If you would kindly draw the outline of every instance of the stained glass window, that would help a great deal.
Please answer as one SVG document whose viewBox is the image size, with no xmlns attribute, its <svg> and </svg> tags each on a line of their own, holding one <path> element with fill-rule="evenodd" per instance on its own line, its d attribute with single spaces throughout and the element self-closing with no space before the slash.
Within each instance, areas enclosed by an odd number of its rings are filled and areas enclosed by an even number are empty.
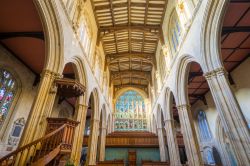
<svg viewBox="0 0 250 166">
<path fill-rule="evenodd" d="M 3 69 L 0 69 L 0 130 L 7 116 L 10 111 L 10 107 L 14 97 L 16 89 L 16 82 L 12 75 L 7 71 Z"/>
<path fill-rule="evenodd" d="M 147 120 L 146 109 L 143 97 L 137 92 L 132 90 L 129 90 L 124 93 L 120 96 L 116 102 L 115 109 L 115 130 L 118 131 L 134 131 L 147 130 Z"/>
</svg>

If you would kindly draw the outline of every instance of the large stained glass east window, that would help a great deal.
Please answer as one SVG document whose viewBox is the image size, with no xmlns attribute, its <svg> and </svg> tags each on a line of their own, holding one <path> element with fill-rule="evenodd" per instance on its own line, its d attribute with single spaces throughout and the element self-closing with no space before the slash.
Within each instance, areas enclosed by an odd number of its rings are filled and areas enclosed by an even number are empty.
<svg viewBox="0 0 250 166">
<path fill-rule="evenodd" d="M 138 92 L 131 90 L 125 92 L 117 99 L 115 107 L 115 131 L 143 131 L 147 130 L 147 111 L 145 105 L 144 99 L 143 98 Z"/>
<path fill-rule="evenodd" d="M 7 71 L 3 69 L 0 69 L 0 129 L 1 129 L 3 124 L 6 119 L 9 112 L 11 111 L 10 108 L 12 102 L 16 91 L 16 82 L 12 75 Z"/>
</svg>

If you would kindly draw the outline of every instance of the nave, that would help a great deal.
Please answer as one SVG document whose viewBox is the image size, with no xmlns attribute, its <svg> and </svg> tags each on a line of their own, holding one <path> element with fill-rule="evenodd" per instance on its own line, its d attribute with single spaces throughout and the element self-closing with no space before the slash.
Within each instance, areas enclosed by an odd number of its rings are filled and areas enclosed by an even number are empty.
<svg viewBox="0 0 250 166">
<path fill-rule="evenodd" d="M 244 0 L 117 0 L 1 0 L 0 5 L 0 166 L 50 165 L 57 166 L 89 166 L 93 165 L 108 166 L 211 166 L 250 166 L 250 76 L 250 0 Z"/>
</svg>

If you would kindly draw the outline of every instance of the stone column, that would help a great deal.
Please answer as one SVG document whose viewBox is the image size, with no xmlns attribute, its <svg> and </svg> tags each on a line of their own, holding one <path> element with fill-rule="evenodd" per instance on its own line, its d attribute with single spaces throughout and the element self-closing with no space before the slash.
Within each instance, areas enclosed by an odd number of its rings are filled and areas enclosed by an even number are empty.
<svg viewBox="0 0 250 166">
<path fill-rule="evenodd" d="M 86 121 L 86 117 L 88 106 L 86 105 L 78 104 L 76 107 L 77 116 L 76 117 L 76 121 L 80 122 L 80 124 L 76 127 L 74 135 L 74 139 L 72 148 L 71 159 L 74 163 L 74 165 L 78 165 L 80 162 L 81 153 L 82 149 L 83 140 L 85 127 Z"/>
<path fill-rule="evenodd" d="M 170 165 L 173 166 L 179 166 L 181 165 L 179 151 L 178 144 L 176 136 L 175 128 L 174 124 L 174 120 L 172 119 L 168 119 L 166 120 L 165 121 L 165 129 L 167 134 L 166 138 L 167 137 L 168 148 L 170 161 Z"/>
<path fill-rule="evenodd" d="M 199 148 L 199 146 L 197 138 L 195 131 L 194 125 L 191 113 L 191 110 L 189 105 L 181 105 L 177 106 L 182 130 L 184 142 L 188 160 L 188 165 L 193 166 L 199 166 L 204 165 L 202 159 Z"/>
<path fill-rule="evenodd" d="M 248 127 L 246 121 L 237 101 L 231 89 L 227 79 L 225 74 L 227 74 L 223 68 L 220 68 L 213 71 L 206 73 L 205 76 L 210 88 L 213 98 L 223 126 L 225 132 L 230 141 L 232 148 L 237 159 L 238 165 L 250 165 L 250 135 Z"/>
<path fill-rule="evenodd" d="M 104 161 L 105 159 L 105 152 L 106 138 L 107 129 L 105 128 L 101 128 L 101 133 L 100 138 L 101 136 L 100 140 L 100 144 L 99 147 L 100 145 L 99 157 L 99 161 Z"/>
<path fill-rule="evenodd" d="M 37 95 L 32 106 L 26 126 L 20 142 L 18 147 L 21 147 L 35 140 L 44 136 L 45 130 L 47 125 L 47 121 L 46 118 L 50 116 L 54 102 L 57 90 L 56 86 L 53 84 L 56 77 L 59 77 L 59 74 L 48 70 L 44 70 L 41 75 L 41 80 L 39 86 Z M 24 165 L 25 159 L 29 157 L 31 155 L 32 151 L 25 151 L 22 155 L 18 160 L 20 165 Z"/>
<path fill-rule="evenodd" d="M 166 160 L 167 155 L 166 157 L 167 152 L 166 149 L 167 151 L 166 146 L 164 140 L 162 128 L 160 126 L 158 129 L 157 127 L 158 135 L 159 144 L 160 156 L 161 162 L 166 162 L 167 158 Z"/>
<path fill-rule="evenodd" d="M 96 165 L 97 149 L 98 138 L 99 130 L 98 132 L 99 126 L 99 122 L 100 120 L 93 117 L 91 124 L 92 124 L 91 129 L 91 131 L 88 142 L 88 147 L 87 162 L 86 160 L 87 165 Z"/>
<path fill-rule="evenodd" d="M 25 127 L 25 130 L 22 136 L 19 146 L 23 146 L 43 136 L 46 128 L 47 123 L 46 118 L 50 116 L 54 102 L 57 90 L 57 89 L 53 84 L 56 77 L 59 77 L 59 74 L 48 70 L 44 70 L 41 75 L 41 80 L 39 86 L 37 95 L 31 109 L 31 111 L 29 115 L 28 121 Z"/>
</svg>

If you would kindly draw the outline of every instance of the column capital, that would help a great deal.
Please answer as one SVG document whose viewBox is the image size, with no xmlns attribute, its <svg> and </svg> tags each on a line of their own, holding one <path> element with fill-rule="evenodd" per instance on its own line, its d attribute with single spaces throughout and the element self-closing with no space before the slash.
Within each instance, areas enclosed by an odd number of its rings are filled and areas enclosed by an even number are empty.
<svg viewBox="0 0 250 166">
<path fill-rule="evenodd" d="M 192 107 L 188 104 L 182 104 L 175 107 L 179 110 L 180 110 L 184 108 L 189 109 Z"/>
<path fill-rule="evenodd" d="M 174 121 L 174 119 L 168 119 L 164 120 L 165 123 L 168 122 Z"/>
<path fill-rule="evenodd" d="M 88 105 L 82 104 L 77 104 L 76 107 L 81 107 L 88 108 Z"/>
<path fill-rule="evenodd" d="M 220 68 L 215 69 L 211 71 L 204 73 L 204 77 L 207 79 L 208 79 L 214 76 L 219 75 L 226 75 L 227 73 L 226 69 L 224 67 L 220 67 Z"/>
<path fill-rule="evenodd" d="M 43 77 L 49 76 L 56 77 L 62 77 L 62 75 L 53 71 L 46 69 L 45 69 L 41 72 L 40 76 Z"/>
<path fill-rule="evenodd" d="M 91 120 L 94 124 L 95 122 L 99 123 L 100 120 L 98 119 L 94 119 L 94 118 Z"/>
</svg>

